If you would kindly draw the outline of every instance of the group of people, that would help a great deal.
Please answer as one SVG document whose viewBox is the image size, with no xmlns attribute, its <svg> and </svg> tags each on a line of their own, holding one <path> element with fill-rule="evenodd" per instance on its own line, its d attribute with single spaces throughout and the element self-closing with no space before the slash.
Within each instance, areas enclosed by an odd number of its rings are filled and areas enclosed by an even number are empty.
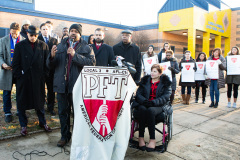
<svg viewBox="0 0 240 160">
<path fill-rule="evenodd" d="M 161 63 L 170 61 L 170 67 L 168 67 L 172 74 L 172 82 L 169 83 L 169 77 L 163 74 L 163 68 L 158 64 L 153 64 L 151 68 L 151 75 L 146 75 L 142 78 L 137 91 L 134 105 L 137 105 L 137 109 L 141 118 L 138 120 L 139 124 L 139 150 L 146 151 L 150 152 L 155 150 L 156 143 L 155 136 L 155 120 L 156 116 L 162 112 L 162 106 L 166 104 L 169 99 L 171 104 L 173 101 L 176 88 L 176 76 L 183 68 L 181 63 L 194 63 L 193 69 L 196 73 L 197 68 L 196 66 L 196 62 L 205 62 L 208 60 L 213 60 L 217 62 L 219 69 L 219 79 L 209 79 L 206 72 L 202 73 L 205 75 L 205 80 L 198 80 L 194 82 L 182 82 L 181 77 L 179 81 L 179 86 L 181 86 L 182 99 L 182 103 L 189 105 L 189 101 L 191 96 L 191 89 L 195 87 L 195 103 L 198 103 L 199 98 L 199 94 L 200 86 L 202 89 L 202 103 L 205 104 L 206 96 L 206 92 L 209 85 L 210 89 L 211 104 L 208 106 L 216 108 L 218 107 L 220 92 L 219 94 L 219 89 L 225 87 L 226 83 L 228 87 L 227 92 L 228 102 L 227 107 L 231 107 L 231 102 L 232 88 L 234 91 L 234 102 L 232 106 L 234 108 L 236 108 L 236 103 L 238 95 L 238 87 L 240 83 L 240 75 L 228 75 L 227 73 L 224 79 L 224 71 L 228 72 L 227 71 L 227 56 L 225 59 L 222 55 L 222 51 L 220 48 L 216 48 L 212 51 L 212 55 L 207 59 L 205 52 L 200 52 L 197 57 L 195 61 L 191 56 L 191 52 L 186 50 L 179 64 L 176 58 L 173 58 L 174 54 L 170 47 L 170 43 L 164 43 L 163 48 L 159 54 L 154 53 L 152 44 L 148 47 L 148 51 L 143 56 L 143 58 L 147 58 L 154 57 L 158 59 L 157 63 Z M 150 137 L 149 142 L 147 147 L 145 143 L 144 136 L 145 126 L 147 126 L 149 131 Z M 239 55 L 239 47 L 233 47 L 228 55 L 228 56 Z M 187 88 L 187 94 L 184 93 Z"/>
<path fill-rule="evenodd" d="M 88 43 L 82 37 L 82 24 L 73 24 L 69 27 L 64 27 L 62 31 L 62 39 L 57 35 L 52 33 L 53 25 L 50 21 L 43 23 L 38 27 L 31 24 L 29 20 L 25 20 L 21 29 L 19 24 L 15 22 L 10 25 L 10 34 L 0 39 L 0 89 L 3 90 L 3 107 L 5 114 L 5 122 L 12 122 L 11 103 L 11 92 L 13 84 L 16 84 L 16 90 L 17 112 L 21 128 L 21 133 L 23 136 L 27 135 L 27 126 L 28 120 L 25 111 L 31 109 L 35 109 L 39 120 L 39 126 L 43 128 L 47 132 L 52 132 L 51 128 L 46 123 L 44 106 L 45 102 L 45 83 L 47 87 L 47 109 L 50 114 L 55 115 L 54 107 L 55 97 L 55 93 L 57 93 L 58 111 L 61 127 L 61 137 L 56 146 L 63 147 L 71 140 L 70 121 L 71 110 L 73 105 L 72 94 L 73 87 L 80 73 L 84 66 L 112 66 L 112 61 L 116 59 L 115 56 L 121 56 L 125 58 L 125 61 L 132 63 L 135 67 L 136 73 L 131 75 L 133 79 L 139 86 L 136 95 L 136 100 L 141 117 L 139 133 L 139 145 L 140 149 L 150 151 L 154 150 L 156 143 L 154 130 L 155 120 L 155 116 L 162 111 L 161 106 L 167 103 L 168 101 L 173 102 L 176 89 L 176 76 L 182 69 L 182 63 L 186 63 L 205 62 L 207 59 L 206 54 L 202 52 L 198 55 L 196 61 L 191 56 L 190 50 L 185 52 L 179 64 L 175 57 L 169 43 L 164 43 L 162 51 L 158 54 L 154 53 L 154 46 L 150 45 L 146 54 L 142 57 L 138 46 L 132 43 L 132 32 L 128 30 L 121 31 L 122 41 L 112 47 L 104 43 L 104 30 L 97 28 L 94 34 L 89 36 Z M 182 88 L 182 98 L 184 104 L 189 104 L 191 93 L 191 88 L 195 86 L 196 98 L 195 102 L 198 103 L 200 86 L 202 89 L 202 103 L 205 103 L 206 91 L 207 86 L 210 86 L 210 96 L 212 102 L 209 107 L 218 107 L 219 97 L 219 89 L 225 86 L 223 70 L 226 70 L 226 61 L 222 54 L 221 49 L 216 48 L 207 60 L 215 60 L 219 66 L 219 79 L 208 79 L 206 74 L 206 80 L 189 83 L 179 81 L 179 84 Z M 142 62 L 142 58 L 147 58 L 155 56 L 159 63 L 166 62 L 170 62 L 171 67 L 168 67 L 172 74 L 172 82 L 163 72 L 163 68 L 158 64 L 154 64 L 151 68 L 151 74 L 141 78 Z M 240 81 L 240 75 L 232 76 L 226 75 L 226 82 L 228 85 L 228 107 L 231 107 L 231 98 L 232 86 L 234 89 L 234 100 L 233 107 L 236 108 L 236 102 L 238 94 L 238 88 Z M 145 123 L 148 125 L 150 136 L 150 142 L 146 148 L 144 138 Z M 234 46 L 228 56 L 235 55 L 239 55 L 239 49 Z M 197 70 L 196 63 L 193 69 Z M 184 93 L 187 87 L 187 94 Z M 214 94 L 216 99 L 214 102 Z"/>
<path fill-rule="evenodd" d="M 13 84 L 16 84 L 16 98 L 17 114 L 21 128 L 20 134 L 24 136 L 28 134 L 27 129 L 27 121 L 26 110 L 35 109 L 39 120 L 39 126 L 43 128 L 46 132 L 52 132 L 51 128 L 46 123 L 44 106 L 45 102 L 45 83 L 47 87 L 47 109 L 50 114 L 55 115 L 54 107 L 55 97 L 55 92 L 57 95 L 58 111 L 61 127 L 61 137 L 56 146 L 62 147 L 68 143 L 71 139 L 70 122 L 71 109 L 73 104 L 72 95 L 73 87 L 80 73 L 84 66 L 112 66 L 112 61 L 115 60 L 115 56 L 121 56 L 134 65 L 137 72 L 131 75 L 135 82 L 139 83 L 141 72 L 141 55 L 138 46 L 131 42 L 132 36 L 132 32 L 128 30 L 121 31 L 122 41 L 112 47 L 104 43 L 105 32 L 100 28 L 96 28 L 91 44 L 82 39 L 82 24 L 72 24 L 69 28 L 63 27 L 63 34 L 61 39 L 55 34 L 51 32 L 53 24 L 49 21 L 42 23 L 39 27 L 31 25 L 30 21 L 26 20 L 22 27 L 22 32 L 19 24 L 15 22 L 10 25 L 10 34 L 0 39 L 0 89 L 3 90 L 3 109 L 5 113 L 5 120 L 7 123 L 11 122 L 13 116 L 11 110 L 12 106 L 11 101 L 11 93 Z"/>
</svg>

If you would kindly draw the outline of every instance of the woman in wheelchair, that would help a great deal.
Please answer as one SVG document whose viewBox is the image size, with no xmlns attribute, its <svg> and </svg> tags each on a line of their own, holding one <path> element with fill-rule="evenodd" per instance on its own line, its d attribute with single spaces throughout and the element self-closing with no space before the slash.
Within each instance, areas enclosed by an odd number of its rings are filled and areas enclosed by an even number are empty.
<svg viewBox="0 0 240 160">
<path fill-rule="evenodd" d="M 156 143 L 155 138 L 155 117 L 163 111 L 162 108 L 165 104 L 169 101 L 171 93 L 171 82 L 168 77 L 164 74 L 162 74 L 163 68 L 158 64 L 154 64 L 151 68 L 151 75 L 147 75 L 142 78 L 140 84 L 139 82 L 139 87 L 136 94 L 136 101 L 138 105 L 137 107 L 139 118 L 138 120 L 139 124 L 139 140 L 138 138 L 139 145 L 139 149 L 143 151 L 146 150 L 150 152 L 155 150 Z M 149 132 L 150 136 L 150 140 L 147 147 L 145 143 L 144 138 L 145 126 L 147 125 Z"/>
</svg>

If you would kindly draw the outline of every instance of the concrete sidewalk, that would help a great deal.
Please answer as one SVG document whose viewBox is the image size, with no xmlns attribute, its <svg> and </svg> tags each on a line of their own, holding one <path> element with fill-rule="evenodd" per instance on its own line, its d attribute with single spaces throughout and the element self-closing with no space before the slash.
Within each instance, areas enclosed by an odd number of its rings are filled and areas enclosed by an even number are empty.
<svg viewBox="0 0 240 160">
<path fill-rule="evenodd" d="M 180 104 L 174 105 L 173 139 L 170 141 L 167 152 L 163 153 L 159 153 L 153 152 L 154 153 L 143 152 L 132 148 L 128 148 L 125 158 L 127 160 L 138 159 L 147 159 L 151 160 L 158 159 L 209 159 L 232 159 L 236 160 L 240 159 L 240 99 L 237 103 L 239 108 L 235 109 L 226 107 L 227 103 L 226 93 L 221 93 L 220 98 L 220 104 L 218 108 L 209 108 L 210 100 L 208 96 L 206 104 L 197 103 L 197 104 L 192 101 L 189 106 Z M 60 130 L 56 130 L 50 134 L 42 133 L 34 134 L 29 136 L 2 141 L 0 143 L 0 160 L 9 160 L 13 159 L 13 152 L 15 157 L 20 160 L 24 159 L 25 157 L 14 151 L 19 151 L 20 153 L 25 154 L 32 152 L 37 153 L 37 151 L 44 151 L 51 155 L 57 154 L 56 156 L 52 157 L 48 155 L 44 156 L 39 156 L 47 153 L 42 153 L 38 156 L 33 154 L 31 155 L 32 160 L 68 160 L 70 147 L 66 146 L 66 152 L 55 146 L 60 137 Z M 161 135 L 156 134 L 156 139 L 161 140 Z M 146 141 L 148 141 L 148 133 L 146 128 Z M 25 158 L 30 159 L 29 155 Z"/>
</svg>

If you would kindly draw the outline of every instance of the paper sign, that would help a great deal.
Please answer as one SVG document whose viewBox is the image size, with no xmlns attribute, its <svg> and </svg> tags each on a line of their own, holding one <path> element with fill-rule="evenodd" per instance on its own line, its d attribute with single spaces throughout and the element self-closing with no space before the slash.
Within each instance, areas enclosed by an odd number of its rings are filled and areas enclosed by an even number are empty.
<svg viewBox="0 0 240 160">
<path fill-rule="evenodd" d="M 172 80 L 172 73 L 170 69 L 169 71 L 168 67 L 171 67 L 171 65 L 169 61 L 167 62 L 160 63 L 160 64 L 163 68 L 163 74 L 166 74 L 169 78 L 171 82 Z"/>
<path fill-rule="evenodd" d="M 219 67 L 218 63 L 214 60 L 207 60 L 206 63 L 206 73 L 210 80 L 211 79 L 219 79 Z"/>
<path fill-rule="evenodd" d="M 195 73 L 194 68 L 193 70 L 195 64 L 193 63 L 181 63 L 182 67 L 183 67 L 181 71 L 182 71 L 181 77 L 181 81 L 184 82 L 195 82 Z"/>
<path fill-rule="evenodd" d="M 227 75 L 240 75 L 240 55 L 234 55 L 232 56 L 227 56 Z"/>
<path fill-rule="evenodd" d="M 205 80 L 204 71 L 204 67 L 205 69 L 206 62 L 196 62 L 197 70 L 195 73 L 195 80 L 200 81 L 201 80 Z"/>
<path fill-rule="evenodd" d="M 157 64 L 158 63 L 157 60 L 157 55 L 154 56 L 149 58 L 145 58 L 143 59 L 144 65 L 144 70 L 146 74 L 146 75 L 150 75 L 151 73 L 151 68 L 153 64 Z"/>
</svg>

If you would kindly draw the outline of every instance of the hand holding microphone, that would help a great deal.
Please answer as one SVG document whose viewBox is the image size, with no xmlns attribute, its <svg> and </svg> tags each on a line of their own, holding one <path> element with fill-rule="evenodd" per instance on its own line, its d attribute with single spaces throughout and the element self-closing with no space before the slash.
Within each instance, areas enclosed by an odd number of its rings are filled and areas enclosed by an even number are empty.
<svg viewBox="0 0 240 160">
<path fill-rule="evenodd" d="M 67 52 L 67 54 L 69 54 L 73 57 L 75 54 L 75 50 L 73 48 L 74 40 L 76 39 L 72 38 L 74 39 L 70 39 L 71 45 L 68 49 Z"/>
</svg>

